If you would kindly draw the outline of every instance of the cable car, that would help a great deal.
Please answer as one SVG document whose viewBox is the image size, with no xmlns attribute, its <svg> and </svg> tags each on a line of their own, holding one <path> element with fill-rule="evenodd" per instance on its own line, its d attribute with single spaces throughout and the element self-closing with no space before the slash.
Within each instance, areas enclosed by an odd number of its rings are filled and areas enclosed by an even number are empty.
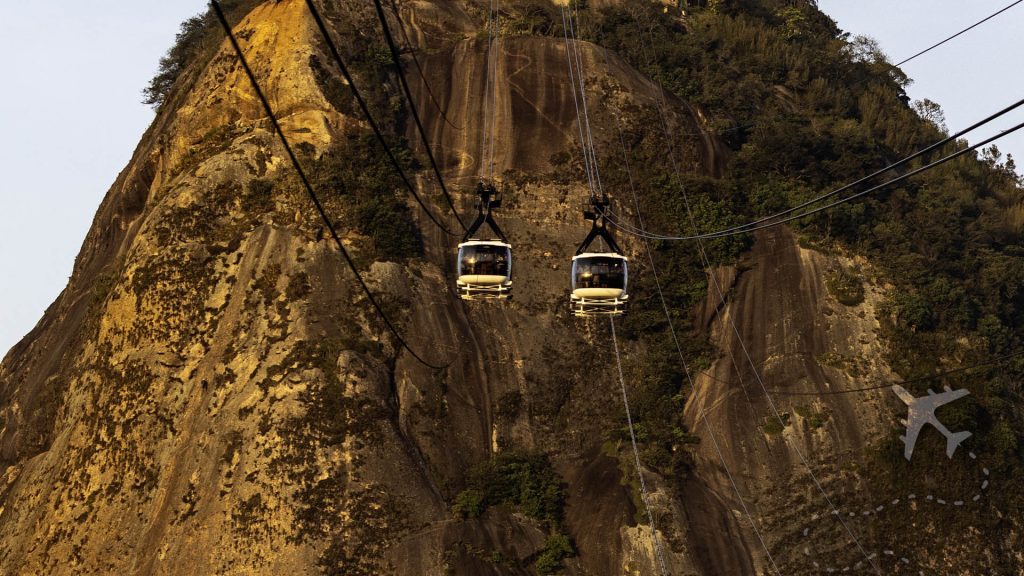
<svg viewBox="0 0 1024 576">
<path fill-rule="evenodd" d="M 492 216 L 491 210 L 500 207 L 501 199 L 494 185 L 479 183 L 476 192 L 480 196 L 479 215 L 467 231 L 458 247 L 457 274 L 457 286 L 460 298 L 466 300 L 501 299 L 510 299 L 512 295 L 512 247 Z M 497 238 L 481 239 L 474 236 L 484 223 L 488 224 Z"/>
<path fill-rule="evenodd" d="M 607 199 L 595 200 L 592 201 L 593 208 L 584 210 L 584 217 L 592 222 L 592 228 L 572 259 L 571 278 L 572 291 L 570 301 L 573 315 L 578 317 L 599 316 L 620 316 L 626 313 L 628 301 L 628 258 L 624 256 L 606 227 L 604 211 L 608 204 Z M 608 250 L 599 252 L 589 251 L 590 246 L 597 238 L 601 238 L 607 246 Z"/>
</svg>

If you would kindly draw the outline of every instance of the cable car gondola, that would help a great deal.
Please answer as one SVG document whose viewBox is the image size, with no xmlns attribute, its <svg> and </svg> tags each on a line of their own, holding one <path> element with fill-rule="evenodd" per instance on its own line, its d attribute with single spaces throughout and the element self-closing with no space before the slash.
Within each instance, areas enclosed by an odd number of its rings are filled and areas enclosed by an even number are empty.
<svg viewBox="0 0 1024 576">
<path fill-rule="evenodd" d="M 500 207 L 501 200 L 494 185 L 479 183 L 476 192 L 480 196 L 479 215 L 467 231 L 458 247 L 457 274 L 457 286 L 460 298 L 466 300 L 497 299 L 510 299 L 512 295 L 512 247 L 492 217 L 491 210 Z M 485 222 L 499 238 L 495 239 L 484 239 L 474 238 L 475 234 Z"/>
<path fill-rule="evenodd" d="M 596 199 L 591 201 L 593 207 L 584 210 L 584 217 L 592 222 L 591 231 L 576 252 L 572 260 L 571 280 L 572 284 L 571 303 L 573 315 L 581 317 L 606 315 L 611 316 L 620 316 L 626 313 L 628 301 L 628 259 L 624 256 L 606 227 L 604 213 L 609 201 Z M 603 238 L 609 251 L 599 252 L 587 251 L 596 238 Z"/>
</svg>

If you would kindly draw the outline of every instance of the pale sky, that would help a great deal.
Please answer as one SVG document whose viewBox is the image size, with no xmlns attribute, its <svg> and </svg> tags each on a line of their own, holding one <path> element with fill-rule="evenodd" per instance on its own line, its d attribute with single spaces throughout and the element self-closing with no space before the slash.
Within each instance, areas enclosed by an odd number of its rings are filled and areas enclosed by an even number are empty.
<svg viewBox="0 0 1024 576">
<path fill-rule="evenodd" d="M 103 196 L 127 162 L 155 114 L 141 103 L 140 92 L 157 69 L 159 59 L 173 43 L 180 21 L 205 10 L 205 0 L 140 1 L 136 0 L 52 0 L 41 2 L 26 0 L 0 0 L 0 52 L 3 56 L 3 86 L 0 92 L 0 169 L 0 295 L 0 358 L 37 323 L 45 310 L 65 286 L 77 254 Z"/>
<path fill-rule="evenodd" d="M 915 100 L 927 98 L 942 105 L 951 134 L 958 131 L 1023 98 L 1024 78 L 1019 68 L 1024 58 L 1024 2 L 972 30 L 900 67 L 914 82 L 908 87 L 908 95 Z M 1013 0 L 818 0 L 818 7 L 833 18 L 845 32 L 876 38 L 892 63 L 900 62 L 1011 4 Z M 967 136 L 969 142 L 977 142 L 1024 121 L 1024 106 L 990 125 Z M 1019 172 L 1024 171 L 1024 129 L 995 142 L 1000 151 L 1014 156 Z"/>
<path fill-rule="evenodd" d="M 32 2 L 28 0 L 0 0 L 0 53 L 4 54 L 4 81 L 0 96 L 0 170 L 4 175 L 0 199 L 0 357 L 32 328 L 66 283 L 76 256 L 101 199 L 129 158 L 154 114 L 140 102 L 140 92 L 156 70 L 158 60 L 171 45 L 181 20 L 205 10 L 205 0 L 140 1 L 110 0 Z M 1024 4 L 903 67 L 915 81 L 909 90 L 913 99 L 929 98 L 943 105 L 950 129 L 955 131 L 1024 96 L 1024 84 L 1017 69 L 1024 55 L 1024 8 Z M 819 6 L 849 32 L 876 37 L 893 62 L 900 60 L 1009 4 L 1011 0 L 819 0 Z M 998 145 L 1005 152 L 1013 152 L 1024 169 L 1024 136 L 1015 135 L 1013 141 Z M 1022 111 L 999 124 L 1003 127 L 1024 120 Z"/>
</svg>

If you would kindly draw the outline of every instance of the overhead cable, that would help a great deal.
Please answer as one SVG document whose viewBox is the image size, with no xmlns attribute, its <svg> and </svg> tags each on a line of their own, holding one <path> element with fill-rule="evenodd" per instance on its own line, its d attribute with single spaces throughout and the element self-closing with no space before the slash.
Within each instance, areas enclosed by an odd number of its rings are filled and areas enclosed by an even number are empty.
<svg viewBox="0 0 1024 576">
<path fill-rule="evenodd" d="M 437 370 L 445 369 L 448 365 L 436 365 L 426 361 L 410 347 L 386 314 L 360 274 L 352 258 L 344 246 L 337 231 L 310 183 L 283 131 L 268 101 L 247 61 L 225 16 L 218 0 L 211 0 L 211 5 L 227 36 L 248 78 L 302 183 L 324 224 L 330 233 L 338 248 L 368 299 L 389 330 L 399 343 L 413 358 L 426 367 Z"/>
<path fill-rule="evenodd" d="M 598 167 L 598 162 L 593 137 L 592 126 L 589 116 L 589 109 L 586 97 L 586 86 L 583 71 L 582 53 L 581 46 L 572 17 L 573 6 L 570 5 L 568 22 L 573 44 L 577 67 L 576 67 L 579 84 L 582 107 L 584 113 L 587 144 L 595 178 L 597 196 L 604 198 L 603 187 Z M 576 23 L 580 24 L 579 7 L 579 2 L 575 5 L 576 13 Z"/>
<path fill-rule="evenodd" d="M 823 487 L 802 450 L 794 443 L 791 447 L 807 471 L 813 483 L 844 530 L 876 574 L 881 576 L 881 572 L 875 561 L 875 556 L 869 555 L 832 500 Z M 659 89 L 657 100 L 662 129 L 667 142 L 669 158 L 677 178 L 680 182 L 680 189 L 690 226 L 696 231 L 697 226 L 685 185 L 682 184 L 682 175 L 667 117 L 667 103 L 664 98 L 665 92 L 664 86 L 658 82 Z M 732 315 L 729 315 L 728 322 L 761 388 L 764 392 L 770 408 L 776 419 L 780 422 L 784 421 L 758 371 L 744 342 Z M 710 268 L 711 264 L 704 247 L 703 240 L 698 237 L 697 242 L 698 253 L 705 268 Z M 727 301 L 716 276 L 712 273 L 710 276 L 719 300 L 723 307 L 727 305 Z M 728 352 L 732 357 L 732 350 Z"/>
<path fill-rule="evenodd" d="M 448 190 L 431 148 L 430 142 L 415 105 L 414 99 L 404 72 L 399 52 L 390 29 L 384 9 L 380 0 L 374 0 L 375 7 L 389 48 L 411 113 L 435 176 L 448 203 L 456 219 L 463 230 L 468 229 L 459 216 L 458 211 Z"/>
<path fill-rule="evenodd" d="M 719 444 L 716 434 L 702 402 L 697 402 L 698 418 L 703 422 L 722 467 L 726 474 L 738 502 L 774 571 L 778 576 L 782 576 L 782 572 L 777 565 L 763 536 L 746 504 Z M 642 239 L 644 247 L 650 266 L 656 289 L 682 369 L 691 390 L 696 394 L 695 385 L 674 325 L 662 287 L 650 243 L 647 239 Z M 628 153 L 619 122 L 616 117 L 616 126 L 631 194 L 639 225 L 642 231 L 645 225 L 634 183 Z"/>
<path fill-rule="evenodd" d="M 570 27 L 567 20 L 566 11 L 563 6 L 561 13 L 563 24 L 563 32 L 568 62 L 568 69 L 580 138 L 580 142 L 584 169 L 587 180 L 591 199 L 596 198 L 596 186 L 594 181 L 583 120 L 584 117 L 580 106 L 576 80 L 576 60 L 573 55 L 573 45 L 570 41 L 569 33 Z"/>
<path fill-rule="evenodd" d="M 1020 129 L 1024 124 L 1018 124 L 978 143 L 960 150 L 931 163 L 908 172 L 866 190 L 814 209 L 778 220 L 775 219 L 799 209 L 837 195 L 838 193 L 902 165 L 923 154 L 949 142 L 948 138 L 871 174 L 857 181 L 805 202 L 798 206 L 749 223 L 713 232 L 683 236 L 671 236 L 639 231 L 633 225 L 613 219 L 608 220 L 612 225 L 631 234 L 657 240 L 677 241 L 719 238 L 747 233 L 776 226 L 809 216 L 872 193 L 907 179 L 922 172 L 936 167 L 1006 136 Z M 1024 104 L 1023 99 L 1013 105 L 962 131 L 959 134 L 972 130 Z"/>
<path fill-rule="evenodd" d="M 925 54 L 958 37 L 1003 13 L 1023 2 L 1024 0 L 1016 0 L 1003 8 L 979 21 L 965 28 L 937 43 L 922 50 L 907 58 L 891 66 L 895 67 L 899 67 Z M 749 123 L 742 125 L 716 130 L 679 134 L 676 136 L 703 136 L 709 134 L 723 134 L 754 127 L 757 123 Z M 867 80 L 862 80 L 855 83 L 859 84 Z"/>
<path fill-rule="evenodd" d="M 590 192 L 591 199 L 596 198 L 595 182 L 599 186 L 598 168 L 595 155 L 587 152 L 588 144 L 592 149 L 593 143 L 590 128 L 590 122 L 586 107 L 585 84 L 583 78 L 582 60 L 578 52 L 578 44 L 575 37 L 571 10 L 566 17 L 566 8 L 562 7 L 563 26 L 566 33 L 566 46 L 569 62 L 570 81 L 575 99 L 577 86 L 572 74 L 575 62 L 575 74 L 579 79 L 579 90 L 582 101 L 582 107 L 577 104 L 577 120 L 580 125 L 581 145 L 584 150 L 585 166 L 593 159 L 592 167 L 593 175 L 588 170 L 588 177 L 592 176 Z M 611 333 L 618 370 L 618 376 L 630 435 L 632 452 L 641 490 L 641 497 L 647 512 L 655 554 L 662 576 L 670 576 L 661 542 L 658 535 L 642 465 L 629 403 L 615 329 L 614 318 L 610 318 L 611 322 Z M 577 52 L 574 57 L 572 49 L 575 45 Z M 568 39 L 572 34 L 572 44 Z M 584 110 L 581 117 L 580 109 Z"/>
<path fill-rule="evenodd" d="M 612 341 L 616 359 L 618 379 L 620 384 L 623 402 L 627 420 L 630 439 L 641 491 L 641 497 L 647 513 L 656 555 L 663 576 L 669 576 L 669 573 L 660 541 L 658 537 L 648 490 L 643 472 L 643 468 L 639 456 L 639 452 L 624 376 L 615 327 L 614 317 L 609 317 L 611 329 Z"/>
<path fill-rule="evenodd" d="M 949 376 L 982 368 L 998 366 L 1003 364 L 1010 360 L 1024 355 L 1024 350 L 1000 356 L 985 362 L 966 366 L 935 374 L 910 379 L 895 383 L 901 385 L 905 385 L 937 380 Z M 773 394 L 785 396 L 820 396 L 839 395 L 879 390 L 892 388 L 893 383 L 887 383 L 873 386 L 851 389 L 819 391 L 791 391 L 783 389 L 772 389 Z"/>
<path fill-rule="evenodd" d="M 320 15 L 319 11 L 316 7 L 314 0 L 306 0 L 306 4 L 320 31 L 334 60 L 346 81 L 374 134 L 381 145 L 389 161 L 395 169 L 407 189 L 425 213 L 431 222 L 447 234 L 454 236 L 459 236 L 438 220 L 418 194 L 414 185 L 393 153 L 380 127 L 374 118 L 366 102 L 357 87 L 354 79 L 347 68 L 333 39 Z"/>
<path fill-rule="evenodd" d="M 587 172 L 591 199 L 604 198 L 603 188 L 600 176 L 589 115 L 589 110 L 586 95 L 586 87 L 580 45 L 573 22 L 572 8 L 568 8 L 568 17 L 566 7 L 561 7 L 567 54 L 570 62 L 569 72 L 573 90 L 574 99 L 577 109 L 577 120 L 580 128 L 581 138 L 581 144 L 584 160 L 584 166 Z M 579 100 L 577 100 L 577 85 L 578 87 Z"/>
<path fill-rule="evenodd" d="M 457 131 L 462 129 L 455 125 L 448 117 L 446 111 L 442 108 L 429 83 L 417 56 L 415 47 L 413 45 L 407 32 L 396 0 L 390 0 L 390 6 L 397 22 L 404 42 L 407 47 L 425 89 L 432 103 L 446 124 L 447 124 Z"/>
<path fill-rule="evenodd" d="M 700 235 L 706 238 L 720 237 L 732 232 L 740 233 L 746 229 L 787 215 L 816 203 L 835 196 L 842 192 L 859 185 L 887 172 L 902 166 L 919 157 L 955 141 L 965 135 L 1024 105 L 1024 99 L 1020 99 L 1012 104 L 965 128 L 878 170 L 853 182 L 787 209 L 751 222 Z M 693 239 L 697 236 L 690 237 L 660 238 L 674 240 Z"/>
<path fill-rule="evenodd" d="M 496 50 L 499 36 L 500 0 L 489 0 L 488 25 L 488 37 L 486 63 L 486 73 L 483 117 L 481 137 L 481 162 L 486 164 L 487 180 L 493 184 L 494 178 L 496 150 L 495 143 L 497 128 L 497 74 L 499 55 Z"/>
<path fill-rule="evenodd" d="M 898 67 L 946 43 L 1005 12 L 1016 5 L 1021 4 L 1024 0 L 1016 0 L 1009 5 L 981 20 L 964 29 L 929 47 L 893 65 Z"/>
</svg>

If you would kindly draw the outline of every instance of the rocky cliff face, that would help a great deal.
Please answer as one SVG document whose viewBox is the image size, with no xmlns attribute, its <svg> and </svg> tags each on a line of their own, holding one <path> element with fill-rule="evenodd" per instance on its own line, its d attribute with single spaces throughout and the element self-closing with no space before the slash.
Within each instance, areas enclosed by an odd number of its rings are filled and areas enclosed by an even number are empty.
<svg viewBox="0 0 1024 576">
<path fill-rule="evenodd" d="M 452 293 L 453 240 L 415 211 L 425 255 L 402 262 L 373 261 L 367 238 L 351 230 L 344 237 L 413 350 L 448 367 L 427 369 L 397 347 L 362 297 L 333 245 L 326 240 L 234 55 L 226 42 L 195 76 L 194 85 L 167 104 L 100 208 L 67 287 L 33 332 L 9 353 L 0 369 L 0 571 L 6 574 L 492 574 L 534 574 L 556 531 L 570 536 L 576 553 L 563 562 L 566 574 L 657 574 L 653 539 L 638 508 L 635 474 L 624 443 L 607 433 L 624 425 L 606 322 L 578 322 L 567 316 L 567 263 L 586 229 L 577 212 L 586 192 L 574 164 L 553 159 L 577 157 L 576 112 L 567 79 L 565 46 L 559 38 L 509 35 L 496 42 L 496 162 L 507 192 L 500 219 L 516 249 L 515 301 L 505 304 L 460 302 Z M 775 431 L 766 395 L 741 353 L 741 340 L 769 391 L 839 391 L 890 376 L 876 331 L 881 288 L 870 288 L 862 304 L 841 305 L 825 286 L 825 277 L 853 262 L 802 248 L 784 229 L 762 235 L 737 267 L 712 270 L 707 304 L 695 313 L 722 353 L 696 380 L 684 413 L 697 444 L 688 478 L 669 478 L 647 468 L 658 532 L 672 574 L 755 574 L 772 570 L 752 526 L 760 527 L 784 573 L 858 561 L 845 546 L 799 544 L 805 519 L 830 514 L 800 462 L 803 454 L 830 494 L 847 494 L 865 447 L 890 434 L 891 405 L 884 394 L 778 399 L 788 424 Z M 440 117 L 419 81 L 413 82 L 432 142 L 464 215 L 472 212 L 472 187 L 481 175 L 488 57 L 481 2 L 403 2 L 401 11 L 415 46 L 436 46 L 419 57 L 449 123 Z M 235 28 L 290 141 L 311 161 L 366 127 L 359 115 L 333 105 L 322 71 L 333 69 L 302 0 L 257 5 Z M 548 522 L 513 505 L 484 507 L 478 514 L 456 514 L 480 466 L 504 454 L 550 464 L 566 494 L 558 520 Z M 585 42 L 581 48 L 599 145 L 618 142 L 612 119 L 633 131 L 654 114 L 660 89 L 613 53 Z M 678 143 L 687 168 L 708 175 L 719 169 L 721 144 L 709 135 Z M 374 25 L 362 3 L 332 2 L 326 12 L 340 32 Z M 671 125 L 681 132 L 702 131 L 700 119 L 686 103 L 669 99 Z M 637 372 L 628 359 L 642 344 L 626 344 L 627 380 Z M 328 201 L 340 216 L 348 210 L 343 194 Z M 424 171 L 418 182 L 429 196 L 437 190 Z M 643 245 L 626 243 L 637 257 Z"/>
</svg>

